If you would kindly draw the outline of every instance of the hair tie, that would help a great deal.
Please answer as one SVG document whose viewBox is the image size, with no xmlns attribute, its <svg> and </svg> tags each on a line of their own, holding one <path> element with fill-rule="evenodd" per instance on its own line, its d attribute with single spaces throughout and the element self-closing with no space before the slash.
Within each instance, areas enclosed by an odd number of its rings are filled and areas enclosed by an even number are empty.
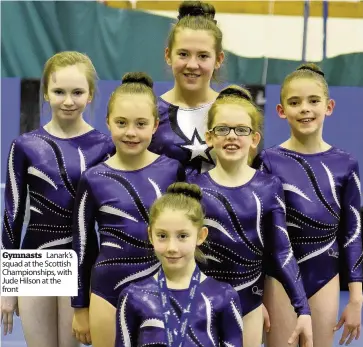
<svg viewBox="0 0 363 347">
<path fill-rule="evenodd" d="M 225 96 L 230 95 L 238 97 L 246 100 L 250 102 L 252 102 L 252 100 L 249 95 L 244 92 L 245 91 L 235 88 L 226 88 L 220 92 L 217 98 L 218 99 L 220 99 L 224 97 Z"/>
<path fill-rule="evenodd" d="M 303 66 L 297 69 L 298 70 L 309 70 L 318 74 L 322 76 L 322 77 L 326 77 L 325 76 L 324 72 L 317 70 L 314 69 L 308 66 Z"/>
</svg>

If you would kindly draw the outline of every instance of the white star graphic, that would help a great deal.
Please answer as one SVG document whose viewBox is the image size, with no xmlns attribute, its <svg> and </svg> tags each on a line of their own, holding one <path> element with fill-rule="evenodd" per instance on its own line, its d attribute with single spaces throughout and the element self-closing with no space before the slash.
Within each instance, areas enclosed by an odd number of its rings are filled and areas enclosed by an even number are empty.
<svg viewBox="0 0 363 347">
<path fill-rule="evenodd" d="M 208 160 L 209 162 L 209 158 L 206 152 L 207 148 L 208 150 L 208 145 L 206 144 L 201 143 L 197 137 L 198 136 L 195 136 L 192 145 L 182 145 L 181 147 L 187 148 L 188 149 L 192 152 L 190 160 L 191 160 L 199 156 L 200 156 Z"/>
</svg>

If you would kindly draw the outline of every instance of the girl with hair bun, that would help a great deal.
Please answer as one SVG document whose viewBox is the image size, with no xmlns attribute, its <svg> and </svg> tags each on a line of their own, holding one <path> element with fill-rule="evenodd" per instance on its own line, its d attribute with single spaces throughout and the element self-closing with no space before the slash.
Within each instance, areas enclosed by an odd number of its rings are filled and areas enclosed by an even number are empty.
<svg viewBox="0 0 363 347">
<path fill-rule="evenodd" d="M 316 64 L 304 64 L 285 78 L 281 88 L 280 103 L 276 106 L 279 117 L 288 121 L 291 133 L 290 138 L 280 145 L 264 150 L 256 159 L 254 165 L 263 171 L 275 175 L 281 179 L 285 193 L 288 231 L 312 312 L 314 346 L 323 347 L 332 347 L 334 338 L 334 332 L 345 325 L 339 344 L 349 343 L 360 336 L 362 301 L 362 283 L 363 279 L 362 266 L 363 259 L 362 250 L 361 223 L 359 211 L 361 205 L 359 172 L 357 160 L 350 154 L 323 141 L 323 125 L 326 117 L 332 114 L 335 103 L 329 96 L 329 89 L 322 70 Z M 272 327 L 267 339 L 269 347 L 284 347 L 287 332 L 295 322 L 288 305 L 286 296 L 279 282 L 274 279 L 275 273 L 270 271 L 270 276 L 266 282 L 266 291 L 264 300 L 270 314 Z M 336 324 L 339 306 L 339 261 L 344 263 L 349 284 L 349 302 Z"/>
<path fill-rule="evenodd" d="M 45 125 L 33 131 L 21 135 L 13 141 L 10 148 L 4 198 L 5 204 L 1 242 L 1 250 L 27 249 L 32 250 L 43 249 L 52 250 L 72 249 L 72 215 L 77 187 L 82 173 L 85 169 L 101 162 L 114 152 L 114 147 L 110 137 L 98 131 L 85 121 L 83 114 L 86 108 L 93 102 L 97 86 L 97 73 L 89 57 L 77 51 L 64 51 L 56 54 L 48 59 L 44 66 L 40 93 L 41 99 L 50 104 L 51 120 Z M 72 335 L 71 327 L 73 314 L 69 297 L 1 297 L 1 319 L 5 335 L 13 331 L 13 312 L 19 312 L 27 347 L 73 347 L 78 345 L 77 340 Z M 30 200 L 30 218 L 24 238 L 21 243 L 21 238 L 28 193 Z M 5 338 L 4 345 L 8 343 Z"/>
<path fill-rule="evenodd" d="M 250 152 L 257 149 L 261 136 L 262 115 L 252 100 L 250 93 L 246 90 L 233 85 L 223 89 L 208 113 L 208 130 L 205 136 L 208 146 L 213 147 L 216 155 L 216 167 L 208 172 L 188 177 L 188 181 L 201 187 L 203 194 L 202 204 L 206 212 L 205 223 L 209 230 L 208 246 L 201 247 L 208 260 L 207 264 L 200 265 L 207 275 L 232 285 L 239 295 L 243 312 L 244 331 L 243 338 L 245 345 L 249 347 L 257 347 L 261 346 L 263 327 L 263 310 L 262 299 L 264 288 L 264 270 L 268 259 L 270 266 L 274 268 L 288 295 L 298 317 L 290 331 L 290 342 L 294 341 L 301 334 L 306 340 L 302 347 L 312 347 L 312 340 L 310 311 L 302 283 L 299 278 L 298 269 L 286 231 L 285 208 L 282 185 L 278 178 L 253 169 L 248 164 Z"/>
<path fill-rule="evenodd" d="M 165 155 L 178 160 L 190 170 L 204 171 L 214 166 L 214 162 L 209 149 L 205 142 L 206 120 L 208 111 L 218 94 L 211 86 L 211 82 L 222 65 L 224 58 L 222 46 L 222 33 L 217 24 L 213 5 L 200 1 L 183 1 L 179 8 L 178 21 L 170 31 L 165 56 L 167 64 L 171 67 L 174 78 L 174 87 L 161 96 L 158 101 L 158 108 L 160 116 L 160 123 L 151 143 L 150 150 L 156 153 Z"/>
<path fill-rule="evenodd" d="M 81 342 L 92 342 L 93 347 L 112 347 L 115 342 L 115 316 L 118 297 L 124 287 L 132 282 L 156 273 L 160 265 L 147 241 L 146 229 L 149 222 L 148 209 L 156 198 L 160 196 L 172 182 L 184 179 L 184 170 L 179 162 L 164 156 L 160 156 L 148 151 L 151 138 L 158 125 L 158 115 L 152 80 L 145 73 L 127 73 L 122 80 L 122 84 L 115 89 L 110 98 L 107 111 L 107 124 L 116 148 L 116 154 L 104 162 L 88 170 L 82 175 L 76 199 L 74 220 L 73 247 L 78 256 L 79 285 L 78 296 L 72 298 L 72 305 L 75 309 L 73 328 L 74 333 Z M 94 227 L 97 222 L 100 239 L 100 249 L 98 249 L 97 235 Z"/>
<path fill-rule="evenodd" d="M 148 234 L 155 253 L 162 265 L 157 274 L 142 281 L 133 283 L 123 291 L 118 302 L 117 315 L 117 334 L 115 347 L 166 346 L 202 347 L 225 346 L 242 347 L 242 323 L 240 302 L 237 293 L 229 284 L 219 282 L 203 274 L 196 263 L 196 258 L 202 262 L 204 257 L 199 248 L 205 240 L 208 234 L 208 230 L 204 225 L 204 214 L 200 202 L 202 195 L 198 186 L 185 183 L 176 183 L 169 186 L 166 194 L 156 200 L 150 210 Z"/>
</svg>

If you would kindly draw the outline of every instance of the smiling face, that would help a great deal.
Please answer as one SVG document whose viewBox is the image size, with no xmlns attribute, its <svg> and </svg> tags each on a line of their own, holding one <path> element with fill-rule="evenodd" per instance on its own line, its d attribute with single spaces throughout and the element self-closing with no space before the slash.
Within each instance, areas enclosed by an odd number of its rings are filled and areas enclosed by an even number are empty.
<svg viewBox="0 0 363 347">
<path fill-rule="evenodd" d="M 214 70 L 220 67 L 224 57 L 223 52 L 221 52 L 217 55 L 215 47 L 216 43 L 212 32 L 205 30 L 195 30 L 187 28 L 181 28 L 176 32 L 174 41 L 171 49 L 167 48 L 165 54 L 166 61 L 171 66 L 176 83 L 182 90 L 195 91 L 205 89 L 210 87 L 210 82 L 212 78 Z"/>
<path fill-rule="evenodd" d="M 209 147 L 213 147 L 218 161 L 221 162 L 247 163 L 249 153 L 251 149 L 256 149 L 260 140 L 260 136 L 258 132 L 253 132 L 252 120 L 246 108 L 239 104 L 230 104 L 226 103 L 217 106 L 211 127 L 211 129 L 215 128 L 214 132 L 208 131 L 206 134 L 206 141 Z M 224 129 L 220 127 L 238 127 L 235 130 L 231 129 L 228 135 L 218 135 L 218 132 Z M 236 132 L 241 136 L 237 136 Z"/>
<path fill-rule="evenodd" d="M 283 104 L 277 105 L 277 110 L 280 117 L 288 121 L 293 133 L 298 136 L 321 136 L 325 117 L 331 115 L 334 107 L 334 100 L 328 100 L 323 88 L 320 82 L 311 78 L 295 78 L 287 84 L 284 94 Z"/>
<path fill-rule="evenodd" d="M 136 156 L 142 154 L 149 146 L 153 135 L 157 129 L 158 123 L 153 112 L 154 110 L 154 106 L 153 101 L 149 95 L 143 94 L 119 94 L 113 102 L 112 108 L 107 120 L 108 127 L 111 133 L 112 138 L 118 152 L 124 155 L 131 156 Z"/>
<path fill-rule="evenodd" d="M 196 247 L 202 244 L 206 238 L 208 232 L 205 227 L 198 229 L 187 215 L 186 211 L 167 208 L 166 207 L 158 216 L 149 230 L 149 237 L 154 247 L 155 254 L 162 264 L 164 271 L 176 271 L 184 269 L 194 264 L 195 264 L 195 257 Z"/>
<path fill-rule="evenodd" d="M 65 67 L 59 68 L 49 76 L 48 87 L 44 96 L 49 103 L 52 110 L 52 116 L 60 120 L 73 120 L 79 118 L 86 107 L 91 101 L 89 86 L 85 72 L 85 68 L 82 64 L 78 64 Z"/>
</svg>

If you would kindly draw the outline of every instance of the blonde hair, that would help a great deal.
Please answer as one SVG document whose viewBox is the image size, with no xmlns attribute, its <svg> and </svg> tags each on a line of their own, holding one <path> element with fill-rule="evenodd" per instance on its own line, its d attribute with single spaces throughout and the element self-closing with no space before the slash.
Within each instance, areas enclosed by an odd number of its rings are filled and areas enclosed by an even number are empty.
<svg viewBox="0 0 363 347">
<path fill-rule="evenodd" d="M 166 194 L 157 199 L 150 208 L 149 219 L 149 225 L 151 230 L 160 214 L 166 209 L 171 209 L 181 211 L 185 211 L 187 217 L 195 227 L 199 230 L 204 226 L 204 219 L 205 215 L 201 204 L 202 194 L 201 190 L 198 185 L 181 182 L 177 182 L 170 185 L 167 190 Z M 206 262 L 205 256 L 198 246 L 197 248 L 196 246 L 195 257 L 199 262 Z"/>
<path fill-rule="evenodd" d="M 327 100 L 329 100 L 329 92 L 328 85 L 325 79 L 325 75 L 318 65 L 311 63 L 307 63 L 301 65 L 294 71 L 287 76 L 284 80 L 281 87 L 280 96 L 280 103 L 283 104 L 286 95 L 286 91 L 288 87 L 290 82 L 296 79 L 303 78 L 308 78 L 316 80 L 321 85 L 324 94 Z"/>
<path fill-rule="evenodd" d="M 223 51 L 222 44 L 223 35 L 221 29 L 217 26 L 217 22 L 214 18 L 216 12 L 214 6 L 208 3 L 200 1 L 183 1 L 179 7 L 178 21 L 172 28 L 169 34 L 168 39 L 168 47 L 170 52 L 172 51 L 173 45 L 175 41 L 176 34 L 183 29 L 202 30 L 208 31 L 212 33 L 215 40 L 215 46 L 214 48 L 217 56 Z"/>
<path fill-rule="evenodd" d="M 159 118 L 157 103 L 157 98 L 153 90 L 153 81 L 150 76 L 145 73 L 141 72 L 131 72 L 127 73 L 123 76 L 121 85 L 116 88 L 112 93 L 109 100 L 107 108 L 107 120 L 112 112 L 114 105 L 115 101 L 119 96 L 129 94 L 135 94 L 146 95 L 150 97 L 153 104 L 153 109 L 152 111 L 156 122 Z"/>
</svg>

